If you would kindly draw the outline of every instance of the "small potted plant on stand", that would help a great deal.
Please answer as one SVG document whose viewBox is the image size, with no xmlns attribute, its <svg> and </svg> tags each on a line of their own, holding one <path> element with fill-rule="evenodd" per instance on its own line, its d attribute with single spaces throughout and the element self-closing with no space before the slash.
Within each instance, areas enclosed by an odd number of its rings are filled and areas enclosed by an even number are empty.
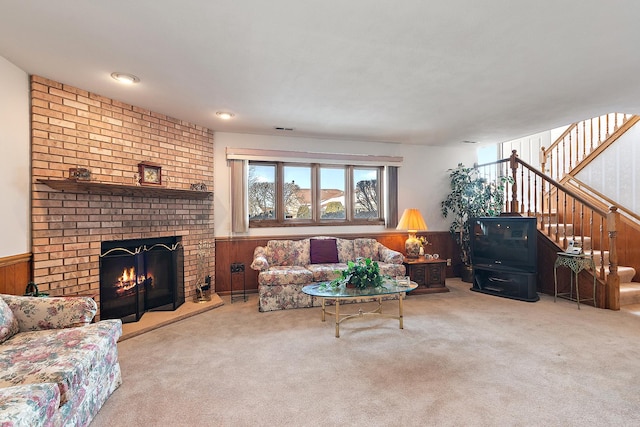
<svg viewBox="0 0 640 427">
<path fill-rule="evenodd" d="M 461 250 L 461 260 L 463 264 L 462 280 L 466 282 L 472 282 L 472 268 L 470 260 L 470 218 L 486 216 L 498 216 L 504 208 L 505 185 L 514 181 L 510 176 L 501 176 L 495 181 L 489 181 L 480 176 L 479 170 L 475 167 L 466 167 L 461 163 L 454 169 L 449 169 L 449 175 L 451 191 L 441 203 L 442 215 L 446 218 L 451 214 L 452 220 L 449 230 Z"/>
</svg>

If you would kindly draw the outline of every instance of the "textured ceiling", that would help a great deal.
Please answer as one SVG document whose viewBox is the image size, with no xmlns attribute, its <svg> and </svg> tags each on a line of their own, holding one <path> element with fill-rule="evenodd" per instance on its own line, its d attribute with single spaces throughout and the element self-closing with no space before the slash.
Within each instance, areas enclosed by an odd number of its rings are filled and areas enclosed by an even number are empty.
<svg viewBox="0 0 640 427">
<path fill-rule="evenodd" d="M 0 55 L 30 74 L 35 74 L 220 131 L 307 136 L 326 138 L 442 145 L 464 141 L 501 142 L 609 112 L 640 113 L 639 1 L 565 0 L 519 1 L 499 0 L 412 0 L 392 1 L 370 0 L 272 0 L 268 1 L 166 0 L 52 1 L 0 0 Z M 122 87 L 109 77 L 115 71 L 136 74 L 142 81 L 133 87 Z M 226 123 L 214 115 L 221 110 L 233 112 L 235 117 Z M 292 132 L 275 131 L 274 126 L 295 128 Z"/>
</svg>

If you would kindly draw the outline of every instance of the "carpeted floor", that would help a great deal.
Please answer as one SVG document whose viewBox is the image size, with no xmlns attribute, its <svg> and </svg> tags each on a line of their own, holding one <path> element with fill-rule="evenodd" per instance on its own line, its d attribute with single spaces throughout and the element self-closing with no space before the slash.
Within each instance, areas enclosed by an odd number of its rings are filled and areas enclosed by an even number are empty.
<svg viewBox="0 0 640 427">
<path fill-rule="evenodd" d="M 574 303 L 542 295 L 540 302 L 528 303 L 471 292 L 468 284 L 447 278 L 450 293 L 409 296 L 405 302 L 405 330 L 399 330 L 397 320 L 369 317 L 348 320 L 341 325 L 341 338 L 334 338 L 334 323 L 320 321 L 320 308 L 258 313 L 256 295 L 247 302 L 235 302 L 157 329 L 118 343 L 124 383 L 108 400 L 91 426 L 300 426 L 369 425 L 392 426 L 499 426 L 640 425 L 640 318 L 627 311 L 616 312 L 583 306 L 579 311 Z M 384 309 L 389 313 L 397 310 L 397 302 L 387 301 Z"/>
</svg>

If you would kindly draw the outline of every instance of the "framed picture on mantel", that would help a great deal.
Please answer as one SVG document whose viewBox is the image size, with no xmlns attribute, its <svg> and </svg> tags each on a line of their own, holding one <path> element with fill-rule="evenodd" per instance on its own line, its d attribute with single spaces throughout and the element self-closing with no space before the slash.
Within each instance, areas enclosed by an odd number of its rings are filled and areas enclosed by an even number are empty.
<svg viewBox="0 0 640 427">
<path fill-rule="evenodd" d="M 162 185 L 162 175 L 161 166 L 157 164 L 149 162 L 142 162 L 138 164 L 138 169 L 140 184 L 147 185 Z"/>
</svg>

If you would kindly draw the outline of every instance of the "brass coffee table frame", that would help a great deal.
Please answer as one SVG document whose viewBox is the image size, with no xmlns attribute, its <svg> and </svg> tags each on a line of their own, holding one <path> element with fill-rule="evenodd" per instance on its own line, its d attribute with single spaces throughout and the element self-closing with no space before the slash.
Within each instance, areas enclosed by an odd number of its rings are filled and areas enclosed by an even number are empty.
<svg viewBox="0 0 640 427">
<path fill-rule="evenodd" d="M 323 292 L 318 290 L 318 284 L 305 286 L 302 290 L 305 293 L 321 299 L 321 318 L 322 322 L 326 322 L 326 314 L 335 316 L 335 337 L 339 339 L 340 335 L 339 327 L 341 323 L 348 319 L 370 315 L 377 315 L 388 318 L 397 319 L 399 322 L 399 329 L 403 329 L 403 301 L 406 293 L 417 288 L 417 283 L 413 282 L 408 286 L 396 286 L 390 282 L 381 288 L 371 288 L 362 290 L 356 289 L 344 289 L 333 292 L 329 291 Z M 377 308 L 371 311 L 364 311 L 359 306 L 358 313 L 340 313 L 340 300 L 363 300 L 361 299 L 376 298 L 378 303 Z M 398 315 L 387 314 L 382 312 L 382 298 L 386 295 L 398 295 Z M 327 311 L 326 300 L 335 300 L 335 311 Z"/>
</svg>

